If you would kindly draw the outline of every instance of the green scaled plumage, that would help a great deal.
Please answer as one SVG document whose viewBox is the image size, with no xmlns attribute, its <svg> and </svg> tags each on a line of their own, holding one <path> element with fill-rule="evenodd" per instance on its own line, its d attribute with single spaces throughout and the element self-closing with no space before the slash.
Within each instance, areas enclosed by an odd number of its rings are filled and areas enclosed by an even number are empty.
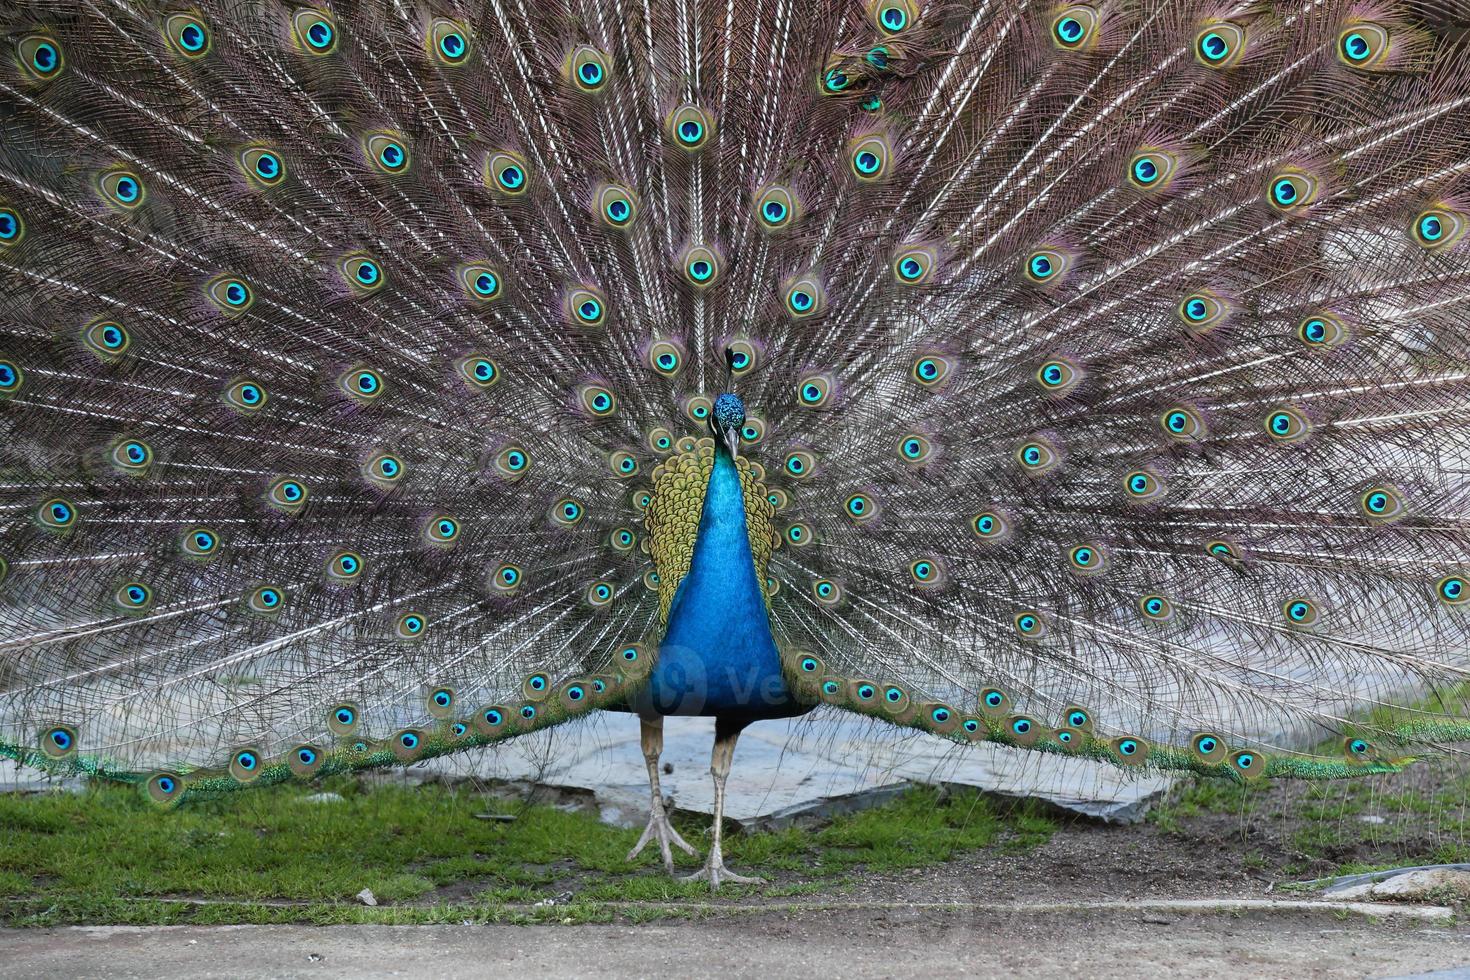
<svg viewBox="0 0 1470 980">
<path fill-rule="evenodd" d="M 1464 392 L 1470 377 L 1470 58 L 1462 23 L 1425 5 L 962 4 L 916 0 L 764 5 L 710 2 L 483 4 L 76 3 L 10 4 L 0 89 L 0 754 L 43 769 L 137 781 L 158 801 L 462 752 L 638 700 L 695 548 L 722 390 L 739 392 L 747 412 L 735 431 L 746 516 L 785 683 L 802 698 L 954 739 L 1230 778 L 1338 778 L 1395 770 L 1444 743 L 1470 739 L 1470 723 L 1435 707 L 1470 669 L 1470 428 Z"/>
</svg>

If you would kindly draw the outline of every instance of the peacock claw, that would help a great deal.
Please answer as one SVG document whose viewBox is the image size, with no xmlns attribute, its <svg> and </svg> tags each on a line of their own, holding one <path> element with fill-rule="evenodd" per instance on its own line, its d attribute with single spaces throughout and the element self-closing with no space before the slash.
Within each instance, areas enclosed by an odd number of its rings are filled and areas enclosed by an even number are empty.
<svg viewBox="0 0 1470 980">
<path fill-rule="evenodd" d="M 766 880 L 759 877 L 738 875 L 725 867 L 719 847 L 717 845 L 712 848 L 704 866 L 698 871 L 679 880 L 688 882 L 706 880 L 710 882 L 712 892 L 718 892 L 722 883 L 761 885 L 766 884 Z"/>
<path fill-rule="evenodd" d="M 662 860 L 667 872 L 672 876 L 674 872 L 674 865 L 670 845 L 671 843 L 692 856 L 697 856 L 697 851 L 682 838 L 669 822 L 666 812 L 661 805 L 656 805 L 651 811 L 648 823 L 639 840 L 627 857 L 628 862 L 634 860 L 651 840 L 657 839 Z"/>
</svg>

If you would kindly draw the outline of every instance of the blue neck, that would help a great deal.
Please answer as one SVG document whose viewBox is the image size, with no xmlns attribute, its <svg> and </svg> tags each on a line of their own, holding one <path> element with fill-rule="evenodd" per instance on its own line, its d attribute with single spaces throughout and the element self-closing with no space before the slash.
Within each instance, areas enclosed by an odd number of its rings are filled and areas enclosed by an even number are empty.
<svg viewBox="0 0 1470 980">
<path fill-rule="evenodd" d="M 721 449 L 717 449 L 689 569 L 672 602 L 665 636 L 642 704 L 657 714 L 732 715 L 747 719 L 790 716 L 806 709 L 794 701 L 781 673 L 779 656 L 771 634 L 763 584 L 757 580 L 749 542 L 741 483 L 734 461 Z"/>
</svg>

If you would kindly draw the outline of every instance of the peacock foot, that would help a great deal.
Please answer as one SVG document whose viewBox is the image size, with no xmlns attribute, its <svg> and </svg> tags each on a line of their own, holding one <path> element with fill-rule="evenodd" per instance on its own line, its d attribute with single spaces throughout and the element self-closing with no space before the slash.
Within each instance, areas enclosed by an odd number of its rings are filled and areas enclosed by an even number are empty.
<svg viewBox="0 0 1470 980">
<path fill-rule="evenodd" d="M 657 840 L 663 864 L 670 875 L 674 875 L 674 867 L 670 844 L 673 844 L 692 856 L 697 856 L 697 851 L 682 838 L 669 822 L 666 812 L 662 805 L 656 804 L 651 811 L 648 823 L 639 840 L 627 857 L 628 862 L 634 860 L 651 840 Z"/>
<path fill-rule="evenodd" d="M 760 885 L 766 883 L 764 878 L 739 875 L 727 869 L 724 865 L 720 848 L 717 843 L 712 848 L 703 868 L 696 872 L 679 880 L 692 881 L 706 880 L 710 882 L 712 892 L 717 892 L 723 883 Z"/>
</svg>

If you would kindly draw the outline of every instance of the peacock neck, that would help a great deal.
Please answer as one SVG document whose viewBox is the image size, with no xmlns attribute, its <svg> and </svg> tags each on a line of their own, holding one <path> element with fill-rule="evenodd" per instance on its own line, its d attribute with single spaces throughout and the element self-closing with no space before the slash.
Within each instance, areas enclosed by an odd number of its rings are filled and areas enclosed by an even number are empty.
<svg viewBox="0 0 1470 980">
<path fill-rule="evenodd" d="M 801 711 L 784 680 L 777 649 L 771 633 L 765 591 L 755 573 L 740 475 L 732 459 L 720 448 L 710 474 L 689 569 L 673 599 L 658 659 L 648 686 L 648 705 L 658 714 L 741 715 L 749 718 L 782 717 Z"/>
</svg>

